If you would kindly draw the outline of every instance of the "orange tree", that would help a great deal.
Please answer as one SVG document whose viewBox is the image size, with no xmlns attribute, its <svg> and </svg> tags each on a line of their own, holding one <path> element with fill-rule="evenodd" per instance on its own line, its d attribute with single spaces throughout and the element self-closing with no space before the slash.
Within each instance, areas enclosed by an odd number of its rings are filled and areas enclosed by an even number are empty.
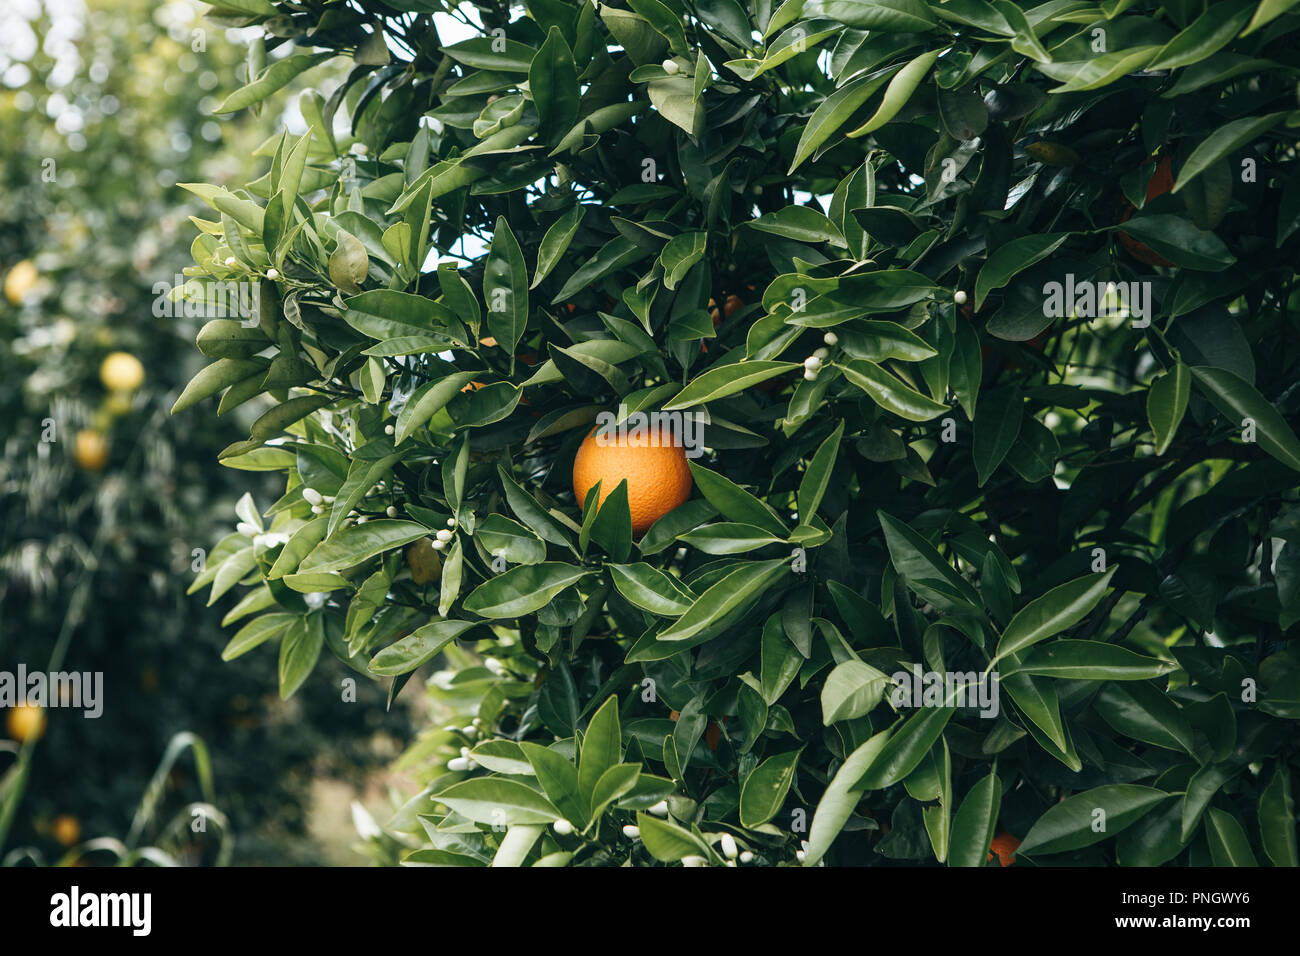
<svg viewBox="0 0 1300 956">
<path fill-rule="evenodd" d="M 400 761 L 426 785 L 384 825 L 363 827 L 380 859 L 442 864 L 856 864 L 1001 862 L 1295 864 L 1294 741 L 1300 706 L 1296 410 L 1297 26 L 1285 3 L 961 0 L 630 0 L 624 5 L 366 0 L 349 6 L 240 0 L 219 12 L 267 28 L 274 63 L 221 107 L 226 114 L 267 98 L 324 55 L 353 57 L 345 84 L 300 98 L 308 130 L 281 138 L 260 191 L 191 186 L 213 209 L 193 247 L 201 272 L 262 282 L 260 321 L 208 325 L 197 344 L 211 360 L 176 404 L 261 402 L 249 437 L 222 452 L 226 465 L 284 473 L 284 496 L 243 506 L 241 531 L 220 544 L 202 582 L 240 591 L 249 616 L 228 653 L 277 642 L 281 693 L 292 694 L 328 655 L 398 691 L 423 668 L 438 720 Z M 634 532 L 633 505 L 676 500 L 678 458 L 651 462 L 647 433 L 678 427 L 692 496 Z M 644 433 L 609 432 L 575 473 L 573 459 L 602 413 Z"/>
</svg>

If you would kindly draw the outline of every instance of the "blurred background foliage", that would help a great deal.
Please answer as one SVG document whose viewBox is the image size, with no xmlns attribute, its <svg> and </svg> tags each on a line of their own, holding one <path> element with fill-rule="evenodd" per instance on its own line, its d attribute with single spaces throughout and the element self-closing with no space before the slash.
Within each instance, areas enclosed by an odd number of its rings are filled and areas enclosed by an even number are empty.
<svg viewBox="0 0 1300 956">
<path fill-rule="evenodd" d="M 0 50 L 0 443 L 0 670 L 47 670 L 53 653 L 66 671 L 103 671 L 105 706 L 98 720 L 67 709 L 46 711 L 44 734 L 27 755 L 27 780 L 20 780 L 20 746 L 0 721 L 0 811 L 0 859 L 108 863 L 114 856 L 85 846 L 103 835 L 159 847 L 169 860 L 193 864 L 219 859 L 219 827 L 202 834 L 167 825 L 192 802 L 209 799 L 231 823 L 234 863 L 352 862 L 346 804 L 370 779 L 403 746 L 410 722 L 401 712 L 385 713 L 382 691 L 363 680 L 356 706 L 340 702 L 343 671 L 283 704 L 274 693 L 275 661 L 255 654 L 222 667 L 221 612 L 186 594 L 197 555 L 231 530 L 234 499 L 260 476 L 211 467 L 219 450 L 247 430 L 247 421 L 171 418 L 165 413 L 200 363 L 192 343 L 203 318 L 155 316 L 155 283 L 170 283 L 189 261 L 187 216 L 198 205 L 176 182 L 245 180 L 259 161 L 253 153 L 285 117 L 250 115 L 217 124 L 210 110 L 239 80 L 245 37 L 204 20 L 200 3 L 142 0 L 7 0 Z M 215 792 L 206 795 L 194 759 L 168 750 L 169 741 L 186 730 L 207 743 Z M 139 357 L 144 381 L 130 361 L 101 377 L 101 363 L 115 351 Z M 337 846 L 314 839 L 312 814 L 335 814 L 319 831 L 336 834 Z M 164 771 L 137 814 L 161 759 Z"/>
</svg>

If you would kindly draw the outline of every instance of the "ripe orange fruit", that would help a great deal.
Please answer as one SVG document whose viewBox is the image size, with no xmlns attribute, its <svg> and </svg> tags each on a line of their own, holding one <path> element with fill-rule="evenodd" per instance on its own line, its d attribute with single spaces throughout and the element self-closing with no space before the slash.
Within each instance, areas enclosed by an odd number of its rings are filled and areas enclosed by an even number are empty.
<svg viewBox="0 0 1300 956">
<path fill-rule="evenodd" d="M 995 836 L 991 843 L 991 851 L 988 856 L 988 861 L 992 860 L 995 854 L 998 858 L 1002 867 L 1008 866 L 1015 862 L 1015 853 L 1022 841 L 1008 832 L 1004 831 Z"/>
<path fill-rule="evenodd" d="M 575 497 L 581 507 L 590 489 L 598 482 L 602 482 L 597 506 L 625 479 L 633 532 L 641 533 L 661 517 L 685 502 L 691 493 L 692 481 L 684 450 L 674 436 L 661 431 L 643 435 L 616 433 L 600 439 L 594 427 L 581 445 L 574 460 L 572 478 Z"/>
<path fill-rule="evenodd" d="M 1147 186 L 1146 199 L 1148 203 L 1171 190 L 1174 184 L 1171 159 L 1167 153 L 1160 160 Z M 1147 264 L 1173 268 L 1174 264 L 1159 255 L 1148 246 L 1134 239 L 1121 231 L 1117 233 L 1121 243 L 1133 257 Z M 1120 222 L 1126 221 L 1135 210 L 1130 203 Z"/>
<path fill-rule="evenodd" d="M 21 743 L 26 741 L 39 739 L 45 728 L 45 716 L 41 707 L 34 705 L 20 704 L 6 712 L 6 729 L 11 738 Z"/>
<path fill-rule="evenodd" d="M 57 842 L 66 847 L 71 847 L 79 841 L 81 831 L 79 822 L 75 816 L 64 814 L 57 817 L 53 823 L 53 835 Z"/>
<path fill-rule="evenodd" d="M 117 392 L 131 392 L 140 387 L 144 380 L 145 374 L 143 365 L 133 354 L 122 351 L 110 353 L 103 361 L 100 368 L 100 378 L 107 389 Z"/>
<path fill-rule="evenodd" d="M 77 465 L 86 471 L 100 471 L 107 462 L 109 453 L 108 442 L 100 432 L 90 429 L 84 429 L 77 432 L 75 437 L 74 456 Z"/>
</svg>

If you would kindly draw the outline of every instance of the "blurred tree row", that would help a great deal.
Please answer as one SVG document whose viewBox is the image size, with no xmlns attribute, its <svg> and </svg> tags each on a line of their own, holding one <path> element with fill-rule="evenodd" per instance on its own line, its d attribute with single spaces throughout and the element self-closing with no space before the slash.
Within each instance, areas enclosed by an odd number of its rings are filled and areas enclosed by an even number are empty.
<svg viewBox="0 0 1300 956">
<path fill-rule="evenodd" d="M 155 291 L 187 265 L 186 214 L 196 205 L 175 183 L 246 176 L 277 118 L 266 114 L 217 125 L 210 111 L 235 80 L 245 51 L 242 37 L 204 20 L 198 3 L 141 0 L 90 0 L 72 17 L 35 3 L 7 18 L 0 59 L 0 271 L 0 664 L 1 671 L 48 669 L 52 654 L 65 670 L 103 671 L 105 702 L 100 719 L 83 719 L 77 710 L 49 710 L 7 833 L 0 817 L 0 858 L 54 860 L 80 841 L 106 834 L 125 836 L 146 784 L 173 734 L 193 730 L 212 751 L 217 805 L 234 827 L 236 862 L 313 862 L 317 851 L 302 839 L 312 777 L 325 773 L 357 778 L 391 753 L 374 743 L 401 734 L 405 721 L 384 712 L 380 690 L 361 688 L 364 707 L 343 704 L 329 686 L 284 705 L 271 693 L 275 662 L 259 658 L 220 667 L 220 617 L 185 595 L 195 565 L 233 523 L 234 488 L 248 477 L 208 464 L 247 422 L 175 422 L 165 414 L 178 389 L 199 366 L 191 344 L 203 317 L 168 316 Z M 155 831 L 175 808 L 200 797 L 189 763 L 180 759 L 168 776 Z M 183 831 L 159 845 L 179 861 L 212 862 L 216 839 Z M 14 727 L 0 733 L 0 808 L 19 786 Z"/>
</svg>

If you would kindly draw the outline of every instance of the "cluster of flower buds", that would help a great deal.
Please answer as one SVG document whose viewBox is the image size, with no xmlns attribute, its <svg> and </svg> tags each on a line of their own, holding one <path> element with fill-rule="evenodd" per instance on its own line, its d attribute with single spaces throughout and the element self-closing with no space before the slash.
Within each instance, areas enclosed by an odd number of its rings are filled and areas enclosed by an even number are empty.
<svg viewBox="0 0 1300 956">
<path fill-rule="evenodd" d="M 438 530 L 432 543 L 432 547 L 437 551 L 444 550 L 453 537 L 453 532 L 457 525 L 455 517 L 447 520 L 448 529 Z"/>
<path fill-rule="evenodd" d="M 810 381 L 815 380 L 829 355 L 829 347 L 819 347 L 804 362 L 804 379 Z M 822 337 L 826 346 L 835 346 L 838 342 L 838 336 L 833 332 L 828 332 Z"/>
</svg>

